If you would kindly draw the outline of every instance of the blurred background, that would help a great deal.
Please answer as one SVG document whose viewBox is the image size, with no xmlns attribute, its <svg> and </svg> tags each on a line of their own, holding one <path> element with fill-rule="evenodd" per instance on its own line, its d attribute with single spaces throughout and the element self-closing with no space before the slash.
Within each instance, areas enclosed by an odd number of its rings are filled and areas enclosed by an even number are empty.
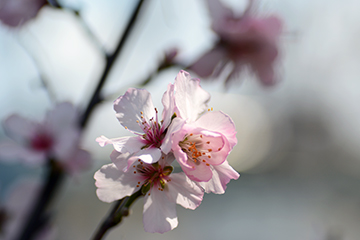
<svg viewBox="0 0 360 240">
<path fill-rule="evenodd" d="M 358 43 L 360 38 L 360 2 L 356 0 L 337 1 L 333 0 L 262 0 L 257 7 L 259 16 L 277 13 L 284 21 L 284 30 L 280 38 L 280 54 L 276 69 L 279 81 L 275 86 L 265 87 L 249 72 L 242 73 L 238 81 L 227 88 L 219 81 L 202 81 L 202 87 L 213 95 L 208 106 L 229 114 L 236 123 L 238 143 L 229 158 L 230 164 L 242 175 L 238 180 L 229 182 L 225 195 L 206 194 L 202 203 L 194 212 L 178 206 L 179 227 L 165 234 L 152 234 L 144 232 L 142 224 L 142 199 L 138 200 L 132 209 L 132 214 L 107 235 L 107 239 L 205 239 L 343 240 L 359 239 L 360 201 L 360 107 L 360 48 Z M 96 0 L 65 0 L 59 2 L 66 7 L 79 10 L 79 18 L 67 9 L 60 10 L 44 6 L 36 18 L 16 30 L 0 23 L 0 120 L 12 113 L 18 113 L 29 118 L 41 120 L 54 101 L 70 101 L 80 108 L 85 108 L 106 63 L 101 51 L 113 51 L 135 6 L 136 1 Z M 107 100 L 96 108 L 83 135 L 82 146 L 93 154 L 93 166 L 88 171 L 66 181 L 56 198 L 55 207 L 58 239 L 89 239 L 111 205 L 101 202 L 96 196 L 93 175 L 101 166 L 110 162 L 111 146 L 102 148 L 94 141 L 100 134 L 111 138 L 129 135 L 117 121 L 112 106 L 113 101 L 130 87 L 136 87 L 154 71 L 166 52 L 174 48 L 178 49 L 177 62 L 191 63 L 212 47 L 217 38 L 210 28 L 211 21 L 205 0 L 154 0 L 146 1 L 136 26 L 112 70 L 103 90 Z M 41 169 L 30 169 L 22 165 L 0 162 L 1 199 L 5 199 L 12 183 L 25 176 L 40 178 L 43 173 Z M 155 76 L 146 88 L 151 92 L 155 106 L 161 107 L 161 97 L 168 83 L 173 81 L 181 67 L 172 67 Z M 221 0 L 239 14 L 246 8 L 247 0 Z M 6 139 L 4 131 L 0 128 L 0 139 Z M 41 78 L 47 83 L 48 91 L 44 89 Z M 90 37 L 86 25 L 94 36 Z"/>
</svg>

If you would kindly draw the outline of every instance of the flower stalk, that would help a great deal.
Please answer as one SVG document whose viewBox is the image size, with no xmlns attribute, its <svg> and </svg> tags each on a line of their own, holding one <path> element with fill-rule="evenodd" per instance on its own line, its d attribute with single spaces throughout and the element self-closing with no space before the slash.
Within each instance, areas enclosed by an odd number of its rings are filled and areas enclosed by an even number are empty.
<svg viewBox="0 0 360 240">
<path fill-rule="evenodd" d="M 103 238 L 107 232 L 109 230 L 117 225 L 121 223 L 123 217 L 125 217 L 129 215 L 129 210 L 131 206 L 139 197 L 143 196 L 141 189 L 129 197 L 126 197 L 115 202 L 112 209 L 109 214 L 98 229 L 94 235 L 94 239 L 93 237 L 92 240 L 99 240 L 103 239 Z"/>
</svg>

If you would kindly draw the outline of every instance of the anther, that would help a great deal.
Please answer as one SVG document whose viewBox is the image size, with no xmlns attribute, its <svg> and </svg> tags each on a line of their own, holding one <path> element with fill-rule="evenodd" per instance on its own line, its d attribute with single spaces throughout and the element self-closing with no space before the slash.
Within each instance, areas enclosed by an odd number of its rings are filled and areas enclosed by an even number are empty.
<svg viewBox="0 0 360 240">
<path fill-rule="evenodd" d="M 125 129 L 127 129 L 129 128 L 125 126 Z"/>
<path fill-rule="evenodd" d="M 136 185 L 136 187 L 139 187 L 139 185 Z"/>
<path fill-rule="evenodd" d="M 212 152 L 212 149 L 208 149 L 209 152 Z"/>
<path fill-rule="evenodd" d="M 203 160 L 203 162 L 206 162 L 206 160 Z"/>
<path fill-rule="evenodd" d="M 210 144 L 210 141 L 205 142 L 208 144 Z"/>
<path fill-rule="evenodd" d="M 134 174 L 136 174 L 136 171 L 134 171 Z"/>
<path fill-rule="evenodd" d="M 209 158 L 211 158 L 210 154 L 208 157 Z"/>
<path fill-rule="evenodd" d="M 206 166 L 210 166 L 210 164 L 206 163 Z"/>
</svg>

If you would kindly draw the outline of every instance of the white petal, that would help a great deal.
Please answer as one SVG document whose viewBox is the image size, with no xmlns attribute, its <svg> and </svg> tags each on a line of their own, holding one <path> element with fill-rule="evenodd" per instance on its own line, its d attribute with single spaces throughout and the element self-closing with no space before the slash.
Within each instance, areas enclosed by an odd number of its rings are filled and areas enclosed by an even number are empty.
<svg viewBox="0 0 360 240">
<path fill-rule="evenodd" d="M 137 189 L 136 187 L 138 180 L 135 174 L 131 172 L 125 173 L 117 168 L 114 164 L 109 164 L 103 166 L 95 173 L 94 178 L 96 180 L 95 184 L 98 189 L 97 189 L 96 193 L 98 197 L 101 201 L 108 202 L 112 202 L 123 198 L 123 197 L 132 195 Z"/>
<path fill-rule="evenodd" d="M 231 179 L 235 179 L 235 180 L 239 178 L 239 173 L 232 168 L 228 163 L 226 160 L 224 163 L 218 166 L 213 166 L 212 168 L 213 172 L 213 176 L 211 180 L 207 182 L 200 182 L 199 184 L 204 188 L 206 193 L 208 193 L 212 192 L 216 194 L 222 194 L 224 193 L 226 189 L 226 185 Z"/>
<path fill-rule="evenodd" d="M 169 191 L 176 202 L 178 204 L 186 208 L 194 210 L 195 209 L 201 204 L 203 197 L 204 193 L 202 189 L 194 182 L 189 179 L 184 173 L 176 173 L 170 175 L 171 179 L 171 181 L 167 183 L 169 190 Z"/>
<path fill-rule="evenodd" d="M 116 116 L 121 124 L 131 130 L 136 132 L 143 133 L 142 129 L 136 121 L 142 122 L 141 116 L 141 112 L 143 112 L 143 116 L 146 121 L 155 116 L 155 110 L 152 102 L 150 93 L 146 90 L 142 89 L 129 88 L 126 93 L 118 98 L 114 103 L 114 109 L 116 112 Z"/>
<path fill-rule="evenodd" d="M 109 139 L 104 136 L 99 137 L 95 139 L 99 144 L 102 147 L 106 145 L 111 144 L 113 145 L 115 150 L 122 153 L 127 152 L 136 152 L 140 150 L 145 144 L 142 142 L 141 137 L 131 137 L 131 136 Z"/>
<path fill-rule="evenodd" d="M 175 99 L 176 107 L 178 108 L 180 116 L 178 116 L 182 118 L 189 122 L 195 121 L 200 115 L 202 113 L 207 109 L 207 103 L 210 99 L 210 94 L 201 88 L 200 84 L 200 80 L 198 79 L 191 78 L 190 74 L 182 70 L 178 74 L 175 80 Z"/>
<path fill-rule="evenodd" d="M 117 168 L 124 172 L 125 172 L 129 169 L 132 164 L 133 163 L 129 163 L 129 159 L 132 155 L 133 154 L 128 152 L 124 153 L 119 153 L 119 152 L 115 150 L 111 152 L 110 157 L 111 161 L 115 164 Z"/>
<path fill-rule="evenodd" d="M 171 120 L 172 117 L 175 112 L 175 108 L 174 89 L 174 85 L 170 83 L 169 82 L 167 90 L 164 94 L 162 99 L 162 103 L 164 107 L 162 115 L 163 125 L 166 128 L 170 124 Z"/>
<path fill-rule="evenodd" d="M 144 162 L 150 164 L 157 162 L 158 162 L 159 158 L 160 160 L 161 154 L 161 150 L 158 148 L 146 148 L 144 149 L 139 151 L 133 154 L 132 158 L 136 158 L 140 159 Z"/>
<path fill-rule="evenodd" d="M 144 201 L 143 218 L 143 222 L 144 228 L 146 232 L 156 233 L 163 233 L 171 230 L 177 227 L 178 223 L 176 211 L 176 205 L 175 201 L 170 201 L 165 191 L 161 191 L 157 189 L 153 188 L 145 197 Z"/>
</svg>

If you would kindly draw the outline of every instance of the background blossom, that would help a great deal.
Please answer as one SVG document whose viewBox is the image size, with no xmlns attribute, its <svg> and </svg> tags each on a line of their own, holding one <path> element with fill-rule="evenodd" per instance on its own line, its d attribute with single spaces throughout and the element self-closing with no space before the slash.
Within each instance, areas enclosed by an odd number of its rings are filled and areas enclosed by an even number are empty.
<svg viewBox="0 0 360 240">
<path fill-rule="evenodd" d="M 229 81 L 239 77 L 239 73 L 247 66 L 254 72 L 263 85 L 268 86 L 275 84 L 275 74 L 273 68 L 278 55 L 278 39 L 282 30 L 282 23 L 279 17 L 275 15 L 267 17 L 261 17 L 255 16 L 252 12 L 252 0 L 249 0 L 249 5 L 241 17 L 236 17 L 232 10 L 226 7 L 218 0 L 208 0 L 210 14 L 213 20 L 212 28 L 219 37 L 218 43 L 208 52 L 199 58 L 196 62 L 191 65 L 190 69 L 202 77 L 208 77 L 213 74 L 217 78 L 228 63 L 232 62 L 232 69 L 224 83 L 228 83 Z"/>
</svg>

